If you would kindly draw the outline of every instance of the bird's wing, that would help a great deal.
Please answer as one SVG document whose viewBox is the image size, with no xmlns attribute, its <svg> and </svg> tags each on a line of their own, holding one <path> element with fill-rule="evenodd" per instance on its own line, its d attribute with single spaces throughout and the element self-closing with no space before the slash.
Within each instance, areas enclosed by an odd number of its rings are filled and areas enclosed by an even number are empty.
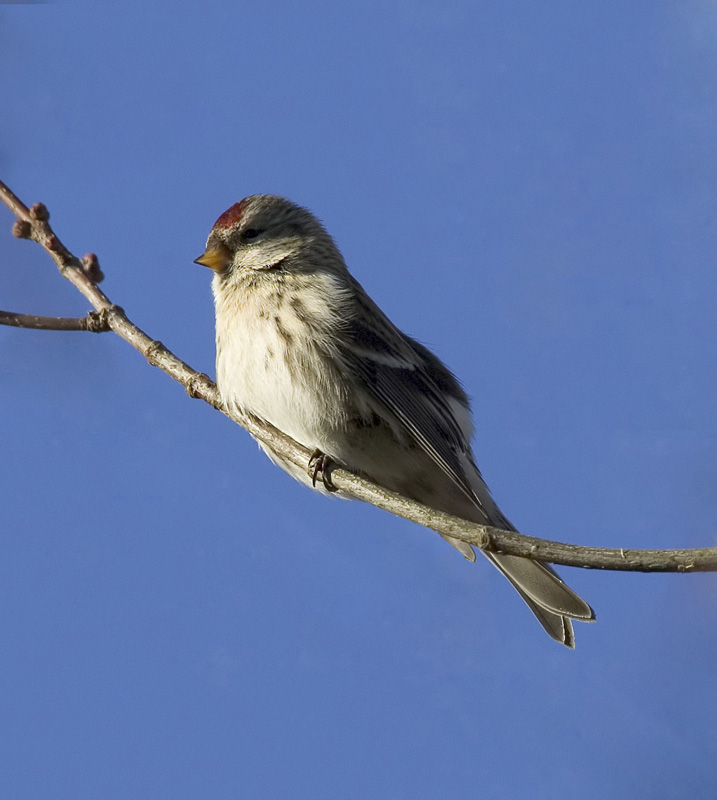
<svg viewBox="0 0 717 800">
<path fill-rule="evenodd" d="M 455 401 L 467 407 L 467 399 L 457 380 L 442 363 L 425 348 L 400 332 L 385 316 L 364 292 L 360 290 L 360 313 L 343 322 L 341 340 L 347 343 L 338 355 L 354 380 L 358 380 L 419 446 L 471 501 L 482 508 L 483 504 L 472 487 L 464 468 L 467 454 L 472 464 L 469 441 L 454 412 Z"/>
</svg>

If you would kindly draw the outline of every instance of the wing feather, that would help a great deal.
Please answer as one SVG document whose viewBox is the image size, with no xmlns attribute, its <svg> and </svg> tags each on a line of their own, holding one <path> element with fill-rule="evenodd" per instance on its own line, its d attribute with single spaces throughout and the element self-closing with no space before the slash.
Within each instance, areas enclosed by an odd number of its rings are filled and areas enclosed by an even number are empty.
<svg viewBox="0 0 717 800">
<path fill-rule="evenodd" d="M 360 299 L 364 312 L 343 322 L 342 333 L 352 343 L 338 355 L 345 363 L 348 374 L 362 383 L 371 396 L 379 400 L 385 412 L 395 419 L 418 445 L 473 503 L 482 509 L 483 505 L 473 489 L 463 467 L 461 455 L 470 454 L 470 445 L 452 409 L 452 400 L 467 404 L 467 398 L 455 377 L 423 346 L 401 333 L 361 290 Z"/>
</svg>

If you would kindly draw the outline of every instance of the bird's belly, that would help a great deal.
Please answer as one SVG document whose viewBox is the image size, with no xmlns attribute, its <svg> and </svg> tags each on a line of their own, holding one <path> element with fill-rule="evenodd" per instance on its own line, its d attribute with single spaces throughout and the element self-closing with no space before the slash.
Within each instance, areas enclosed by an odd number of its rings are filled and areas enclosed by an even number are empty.
<svg viewBox="0 0 717 800">
<path fill-rule="evenodd" d="M 321 374 L 319 360 L 316 371 L 312 369 L 312 359 L 300 357 L 299 343 L 272 324 L 259 324 L 249 321 L 229 327 L 217 336 L 217 383 L 224 402 L 260 417 L 308 448 L 326 450 L 332 438 L 331 431 L 340 424 L 335 413 L 342 406 L 332 396 L 331 387 L 326 387 L 326 376 Z"/>
</svg>

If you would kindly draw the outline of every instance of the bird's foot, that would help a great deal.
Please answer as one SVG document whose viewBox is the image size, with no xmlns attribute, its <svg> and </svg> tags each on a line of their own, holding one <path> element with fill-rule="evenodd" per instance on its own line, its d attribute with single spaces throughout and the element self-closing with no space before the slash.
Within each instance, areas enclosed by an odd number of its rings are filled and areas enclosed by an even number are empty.
<svg viewBox="0 0 717 800">
<path fill-rule="evenodd" d="M 325 489 L 329 492 L 334 492 L 338 490 L 331 480 L 330 472 L 334 465 L 333 459 L 317 449 L 312 455 L 309 461 L 308 470 L 310 476 L 312 480 L 312 485 L 316 488 L 317 479 L 320 475 Z"/>
</svg>

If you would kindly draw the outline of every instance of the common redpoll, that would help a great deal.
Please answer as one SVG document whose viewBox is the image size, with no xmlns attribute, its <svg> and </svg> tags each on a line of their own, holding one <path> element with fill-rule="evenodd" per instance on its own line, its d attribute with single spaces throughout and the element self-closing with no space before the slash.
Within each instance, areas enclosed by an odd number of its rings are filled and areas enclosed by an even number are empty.
<svg viewBox="0 0 717 800">
<path fill-rule="evenodd" d="M 475 463 L 470 443 L 473 430 L 468 399 L 454 375 L 427 348 L 398 330 L 349 273 L 340 251 L 319 221 L 307 210 L 279 196 L 253 195 L 234 205 L 219 217 L 209 235 L 205 252 L 196 262 L 212 269 L 216 315 L 217 383 L 226 406 L 254 413 L 315 453 L 314 475 L 283 460 L 279 454 L 262 445 L 268 456 L 295 478 L 324 492 L 331 490 L 329 466 L 332 462 L 362 475 L 384 487 L 436 509 L 477 523 L 515 530 L 493 500 Z M 547 564 L 514 556 L 485 552 L 486 557 L 506 576 L 552 638 L 570 647 L 575 646 L 571 619 L 594 620 L 593 610 Z M 471 561 L 476 560 L 473 547 L 447 535 L 445 539 Z"/>
</svg>

